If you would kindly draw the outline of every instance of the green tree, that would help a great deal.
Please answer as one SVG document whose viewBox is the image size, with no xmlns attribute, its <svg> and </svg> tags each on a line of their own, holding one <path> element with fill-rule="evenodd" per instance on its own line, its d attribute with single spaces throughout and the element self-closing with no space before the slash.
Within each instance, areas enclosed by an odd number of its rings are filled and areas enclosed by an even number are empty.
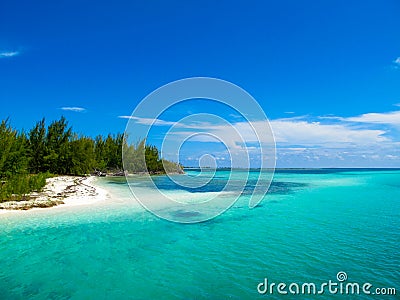
<svg viewBox="0 0 400 300">
<path fill-rule="evenodd" d="M 106 163 L 105 150 L 105 143 L 103 137 L 100 135 L 98 135 L 95 139 L 94 146 L 95 158 L 96 162 L 95 169 L 101 171 L 106 171 L 107 161 Z"/>
<path fill-rule="evenodd" d="M 25 134 L 16 132 L 18 131 L 12 129 L 7 120 L 1 122 L 0 127 L 0 177 L 6 177 L 12 174 L 22 173 L 26 173 L 27 163 L 26 148 L 27 140 Z"/>
<path fill-rule="evenodd" d="M 45 145 L 46 134 L 45 119 L 43 118 L 42 120 L 36 123 L 35 127 L 30 130 L 29 135 L 28 147 L 29 155 L 29 172 L 34 173 L 44 172 L 46 168 L 45 165 L 44 158 L 46 155 L 46 143 Z"/>
<path fill-rule="evenodd" d="M 154 146 L 146 146 L 145 151 L 145 158 L 147 169 L 150 174 L 155 173 L 163 172 L 163 167 L 161 159 L 160 160 L 158 149 Z"/>
<path fill-rule="evenodd" d="M 65 117 L 61 117 L 59 121 L 54 121 L 48 126 L 47 133 L 45 141 L 46 149 L 46 155 L 44 158 L 44 162 L 46 169 L 55 174 L 60 174 L 67 173 L 67 170 L 65 168 L 65 164 L 68 164 L 68 153 L 69 149 L 68 144 L 70 139 L 72 135 L 72 128 L 67 128 L 68 124 Z"/>
<path fill-rule="evenodd" d="M 114 136 L 113 137 L 110 133 L 104 142 L 104 147 L 103 152 L 105 163 L 106 169 L 111 170 L 122 170 L 122 152 L 123 140 L 123 136 L 122 134 L 118 134 Z"/>
<path fill-rule="evenodd" d="M 69 144 L 69 152 L 68 152 L 70 156 L 68 160 L 69 165 L 68 166 L 68 173 L 74 175 L 82 175 L 92 173 L 96 166 L 95 145 L 94 140 L 88 137 L 78 137 L 80 138 L 75 137 Z"/>
</svg>

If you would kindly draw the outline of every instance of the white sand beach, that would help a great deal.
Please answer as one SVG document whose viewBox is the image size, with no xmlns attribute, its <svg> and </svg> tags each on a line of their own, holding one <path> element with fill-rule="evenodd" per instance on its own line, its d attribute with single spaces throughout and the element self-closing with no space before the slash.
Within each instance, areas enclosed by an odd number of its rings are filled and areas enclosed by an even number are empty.
<svg viewBox="0 0 400 300">
<path fill-rule="evenodd" d="M 4 214 L 18 210 L 32 210 L 55 209 L 59 207 L 65 207 L 83 205 L 89 205 L 103 201 L 108 197 L 108 192 L 92 183 L 97 179 L 93 176 L 88 177 L 68 176 L 58 176 L 46 179 L 46 185 L 41 192 L 35 192 L 30 194 L 31 199 L 26 201 L 12 201 L 0 203 L 0 214 Z"/>
</svg>

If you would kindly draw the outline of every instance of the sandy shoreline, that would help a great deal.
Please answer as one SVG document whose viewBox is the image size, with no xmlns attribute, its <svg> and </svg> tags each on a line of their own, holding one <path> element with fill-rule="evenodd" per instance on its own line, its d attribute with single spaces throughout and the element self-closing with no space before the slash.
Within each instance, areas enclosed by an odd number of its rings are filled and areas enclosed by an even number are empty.
<svg viewBox="0 0 400 300">
<path fill-rule="evenodd" d="M 83 205 L 89 205 L 106 199 L 108 195 L 107 191 L 97 186 L 93 183 L 97 178 L 94 176 L 87 177 L 69 176 L 57 176 L 46 180 L 46 185 L 41 193 L 31 193 L 30 195 L 33 199 L 25 201 L 12 201 L 0 203 L 0 214 L 11 212 L 18 210 L 34 210 L 46 208 L 49 209 L 60 207 L 65 207 Z"/>
</svg>

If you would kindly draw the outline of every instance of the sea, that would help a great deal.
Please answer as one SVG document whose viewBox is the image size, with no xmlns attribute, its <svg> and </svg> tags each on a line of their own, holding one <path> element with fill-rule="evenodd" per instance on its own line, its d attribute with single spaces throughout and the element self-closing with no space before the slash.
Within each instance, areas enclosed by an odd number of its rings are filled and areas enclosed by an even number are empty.
<svg viewBox="0 0 400 300">
<path fill-rule="evenodd" d="M 390 169 L 281 169 L 276 171 L 267 193 L 256 207 L 249 208 L 248 201 L 257 183 L 258 169 L 246 173 L 242 170 L 216 170 L 207 186 L 183 188 L 165 175 L 152 177 L 157 188 L 169 195 L 179 195 L 180 199 L 208 199 L 222 193 L 226 200 L 232 191 L 223 189 L 229 181 L 246 176 L 245 186 L 236 202 L 222 214 L 203 222 L 181 223 L 166 220 L 147 210 L 136 200 L 130 189 L 138 187 L 152 197 L 154 186 L 149 186 L 136 177 L 127 179 L 109 177 L 97 179 L 96 185 L 108 190 L 111 197 L 100 203 L 65 208 L 43 209 L 0 215 L 0 299 L 319 299 L 400 299 L 400 170 Z M 200 179 L 207 171 L 192 169 L 185 174 Z M 172 208 L 169 212 L 172 216 L 190 217 L 199 215 L 184 214 Z M 360 287 L 353 294 L 349 284 Z"/>
</svg>

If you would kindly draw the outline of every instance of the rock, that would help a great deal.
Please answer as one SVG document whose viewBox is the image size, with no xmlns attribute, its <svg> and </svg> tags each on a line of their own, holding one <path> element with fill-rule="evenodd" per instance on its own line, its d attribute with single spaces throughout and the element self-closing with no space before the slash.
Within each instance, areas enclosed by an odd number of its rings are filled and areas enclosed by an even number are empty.
<svg viewBox="0 0 400 300">
<path fill-rule="evenodd" d="M 118 171 L 120 172 L 113 173 L 112 176 L 127 176 L 128 175 L 127 171 Z"/>
</svg>

